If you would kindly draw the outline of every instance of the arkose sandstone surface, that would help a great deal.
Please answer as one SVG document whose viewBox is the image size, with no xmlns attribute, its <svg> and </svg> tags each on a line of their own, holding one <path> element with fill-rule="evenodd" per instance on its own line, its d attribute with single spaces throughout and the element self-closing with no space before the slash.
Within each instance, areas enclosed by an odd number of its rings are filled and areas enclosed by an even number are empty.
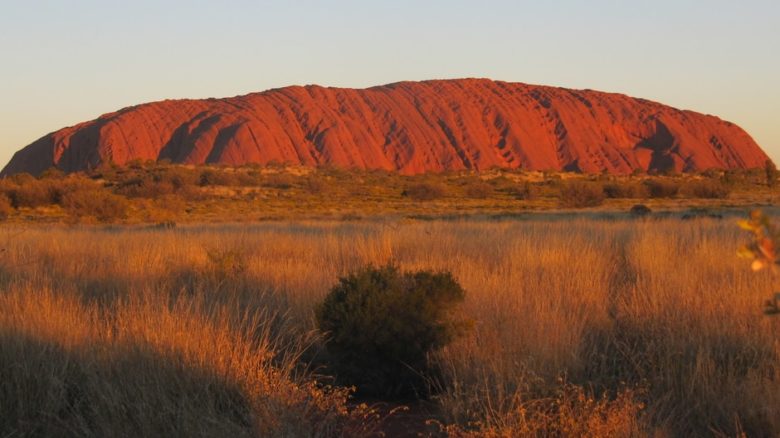
<svg viewBox="0 0 780 438">
<path fill-rule="evenodd" d="M 407 174 L 449 170 L 503 168 L 629 173 L 634 170 L 693 171 L 715 168 L 749 168 L 762 166 L 768 157 L 742 128 L 714 116 L 680 110 L 654 102 L 622 95 L 588 90 L 577 90 L 477 79 L 393 83 L 365 89 L 326 88 L 318 86 L 294 86 L 230 98 L 193 100 L 167 100 L 130 107 L 47 135 L 16 153 L 2 173 L 6 175 L 20 172 L 39 173 L 53 166 L 68 172 L 90 169 L 109 162 L 121 165 L 132 160 L 165 160 L 188 164 L 217 163 L 232 165 L 277 162 L 314 166 L 325 164 L 350 168 L 395 170 Z"/>
</svg>

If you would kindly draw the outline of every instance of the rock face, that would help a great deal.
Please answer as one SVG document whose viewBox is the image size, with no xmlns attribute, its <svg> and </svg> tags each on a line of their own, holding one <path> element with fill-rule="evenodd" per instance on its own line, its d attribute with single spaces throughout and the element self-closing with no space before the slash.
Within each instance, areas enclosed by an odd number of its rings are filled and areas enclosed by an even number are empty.
<svg viewBox="0 0 780 438">
<path fill-rule="evenodd" d="M 81 124 L 51 133 L 17 152 L 1 174 L 24 172 L 37 174 L 53 166 L 68 172 L 88 169 L 110 161 L 120 165 L 132 160 L 167 160 L 185 164 L 219 163 L 234 165 L 271 162 L 394 170 L 404 173 L 468 169 L 483 170 L 493 167 L 567 171 L 629 173 L 635 169 L 693 171 L 714 168 L 749 168 L 762 166 L 768 157 L 744 130 L 717 117 L 675 109 L 655 102 L 591 90 L 576 90 L 476 79 L 395 83 L 366 89 L 348 89 L 294 86 L 231 98 L 196 100 L 171 100 L 132 106 Z"/>
</svg>

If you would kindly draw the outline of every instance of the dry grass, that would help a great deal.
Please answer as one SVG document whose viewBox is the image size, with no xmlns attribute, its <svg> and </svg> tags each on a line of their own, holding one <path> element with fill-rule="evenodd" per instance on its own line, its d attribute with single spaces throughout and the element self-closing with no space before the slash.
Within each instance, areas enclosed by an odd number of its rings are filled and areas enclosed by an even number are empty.
<svg viewBox="0 0 780 438">
<path fill-rule="evenodd" d="M 405 269 L 448 269 L 468 292 L 464 312 L 477 323 L 469 336 L 439 352 L 434 359 L 442 369 L 441 392 L 436 399 L 442 432 L 457 436 L 653 436 L 732 435 L 769 436 L 780 434 L 778 321 L 761 315 L 761 299 L 772 289 L 770 279 L 752 274 L 734 254 L 744 237 L 730 221 L 645 221 L 541 220 L 534 221 L 476 222 L 269 223 L 249 226 L 182 227 L 172 230 L 117 228 L 4 229 L 0 233 L 3 252 L 0 288 L 0 435 L 188 435 L 331 436 L 369 433 L 356 430 L 370 412 L 348 412 L 345 391 L 321 389 L 299 363 L 321 364 L 324 359 L 314 329 L 313 309 L 340 275 L 369 263 L 377 265 L 393 260 Z"/>
</svg>

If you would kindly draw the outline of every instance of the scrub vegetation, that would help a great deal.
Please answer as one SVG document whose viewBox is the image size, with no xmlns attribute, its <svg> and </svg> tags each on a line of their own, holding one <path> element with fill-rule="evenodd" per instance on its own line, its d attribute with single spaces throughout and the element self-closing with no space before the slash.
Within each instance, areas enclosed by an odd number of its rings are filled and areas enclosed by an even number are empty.
<svg viewBox="0 0 780 438">
<path fill-rule="evenodd" d="M 459 216 L 494 216 L 521 215 L 528 212 L 565 210 L 626 211 L 636 203 L 646 204 L 653 210 L 683 210 L 691 208 L 727 208 L 766 205 L 775 201 L 777 172 L 771 169 L 727 170 L 712 169 L 699 174 L 627 175 L 586 174 L 497 170 L 407 176 L 383 171 L 360 171 L 323 167 L 315 169 L 279 165 L 238 167 L 195 166 L 134 162 L 125 167 L 104 166 L 90 172 L 67 175 L 53 169 L 37 177 L 19 174 L 0 180 L 0 217 L 12 222 L 109 223 L 133 224 L 160 223 L 247 222 L 271 220 L 308 219 L 350 220 L 380 216 L 422 218 L 437 218 Z"/>
<path fill-rule="evenodd" d="M 117 226 L 71 225 L 4 225 L 0 233 L 0 436 L 369 436 L 383 432 L 394 417 L 409 418 L 408 429 L 437 436 L 775 436 L 780 434 L 778 319 L 762 314 L 761 302 L 772 288 L 772 277 L 763 271 L 755 275 L 734 253 L 748 236 L 731 221 L 708 218 L 564 219 L 539 217 L 527 220 L 456 220 L 286 221 L 239 225 Z M 340 384 L 328 343 L 334 328 L 317 324 L 329 292 L 374 289 L 364 267 L 390 265 L 399 271 L 376 275 L 393 279 L 395 274 L 426 272 L 422 282 L 436 283 L 464 299 L 447 313 L 469 324 L 424 354 L 430 389 L 423 421 L 412 421 L 417 404 L 395 399 L 392 406 L 409 404 L 411 411 L 373 409 L 374 403 Z M 111 195 L 139 203 L 138 198 L 110 189 Z M 296 190 L 305 187 L 297 178 L 287 190 Z M 29 202 L 29 193 L 9 203 Z"/>
</svg>

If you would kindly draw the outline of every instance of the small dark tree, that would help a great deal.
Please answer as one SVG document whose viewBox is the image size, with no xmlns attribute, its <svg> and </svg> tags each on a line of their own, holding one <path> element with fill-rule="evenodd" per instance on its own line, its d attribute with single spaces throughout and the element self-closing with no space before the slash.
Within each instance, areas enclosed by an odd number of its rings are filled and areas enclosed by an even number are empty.
<svg viewBox="0 0 780 438">
<path fill-rule="evenodd" d="M 652 213 L 652 210 L 644 204 L 634 204 L 629 211 L 632 217 L 646 217 Z"/>
<path fill-rule="evenodd" d="M 677 195 L 680 187 L 678 183 L 672 180 L 659 178 L 654 179 L 649 179 L 643 182 L 646 185 L 650 198 L 671 198 Z"/>
<path fill-rule="evenodd" d="M 317 312 L 318 327 L 328 335 L 327 348 L 333 359 L 333 367 L 340 383 L 356 386 L 361 393 L 379 396 L 425 396 L 427 379 L 432 378 L 434 371 L 428 361 L 428 353 L 441 348 L 461 334 L 468 324 L 465 320 L 455 318 L 453 312 L 458 304 L 464 300 L 464 291 L 449 272 L 435 273 L 430 271 L 408 272 L 401 273 L 396 266 L 389 265 L 379 268 L 367 267 L 340 279 L 327 296 Z"/>
<path fill-rule="evenodd" d="M 767 186 L 771 187 L 775 187 L 778 177 L 778 171 L 775 164 L 769 158 L 765 162 L 764 171 L 765 169 L 766 182 Z"/>
</svg>

